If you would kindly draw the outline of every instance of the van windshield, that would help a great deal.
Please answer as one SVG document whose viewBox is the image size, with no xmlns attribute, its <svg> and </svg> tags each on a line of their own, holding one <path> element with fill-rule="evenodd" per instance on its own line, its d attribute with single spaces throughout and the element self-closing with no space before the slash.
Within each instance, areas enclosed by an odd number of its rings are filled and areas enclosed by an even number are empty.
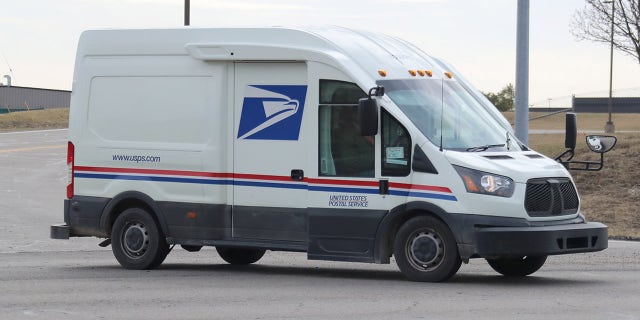
<svg viewBox="0 0 640 320">
<path fill-rule="evenodd" d="M 387 95 L 407 116 L 422 133 L 436 146 L 442 145 L 443 149 L 472 152 L 485 151 L 497 151 L 520 150 L 515 140 L 482 106 L 476 99 L 472 96 L 456 81 L 416 79 L 417 80 L 378 80 L 377 84 L 383 86 Z"/>
</svg>

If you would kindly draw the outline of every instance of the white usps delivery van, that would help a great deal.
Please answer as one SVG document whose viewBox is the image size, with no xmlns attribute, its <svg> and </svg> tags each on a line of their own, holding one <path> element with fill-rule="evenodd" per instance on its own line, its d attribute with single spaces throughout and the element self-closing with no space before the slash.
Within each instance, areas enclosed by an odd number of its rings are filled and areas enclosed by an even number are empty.
<svg viewBox="0 0 640 320">
<path fill-rule="evenodd" d="M 71 101 L 68 150 L 69 179 L 63 224 L 51 226 L 51 237 L 59 239 L 82 236 L 105 238 L 101 246 L 111 245 L 115 257 L 124 268 L 147 269 L 159 266 L 175 244 L 191 252 L 214 245 L 222 258 L 233 265 L 257 262 L 267 250 L 306 252 L 308 259 L 387 263 L 393 258 L 407 278 L 418 281 L 444 281 L 456 273 L 462 262 L 484 257 L 497 272 L 512 276 L 525 276 L 538 270 L 549 255 L 605 250 L 607 246 L 607 226 L 585 220 L 573 180 L 564 165 L 529 149 L 515 138 L 510 125 L 485 98 L 444 61 L 428 55 L 403 40 L 375 33 L 331 27 L 294 29 L 271 28 L 130 30 L 85 31 L 79 40 Z M 600 152 L 613 146 L 606 137 L 590 136 L 605 145 Z"/>
</svg>

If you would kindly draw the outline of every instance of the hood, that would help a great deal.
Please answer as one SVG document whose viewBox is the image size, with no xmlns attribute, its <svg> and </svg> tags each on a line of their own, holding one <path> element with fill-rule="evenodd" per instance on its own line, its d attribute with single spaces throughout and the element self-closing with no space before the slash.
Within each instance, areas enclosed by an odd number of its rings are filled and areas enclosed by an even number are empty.
<svg viewBox="0 0 640 320">
<path fill-rule="evenodd" d="M 563 177 L 572 178 L 567 170 L 559 163 L 547 157 L 533 151 L 519 152 L 469 152 L 445 151 L 445 156 L 451 164 L 481 171 L 509 177 L 517 183 L 526 183 L 528 179 L 544 177 Z"/>
</svg>

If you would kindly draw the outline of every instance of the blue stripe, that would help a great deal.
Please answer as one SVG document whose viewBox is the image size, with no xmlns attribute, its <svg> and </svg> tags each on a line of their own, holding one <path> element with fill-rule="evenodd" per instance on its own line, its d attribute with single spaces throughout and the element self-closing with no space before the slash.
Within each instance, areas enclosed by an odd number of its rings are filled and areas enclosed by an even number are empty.
<svg viewBox="0 0 640 320">
<path fill-rule="evenodd" d="M 232 185 L 234 181 L 228 180 L 212 180 L 208 179 L 188 178 L 169 177 L 147 176 L 124 175 L 118 174 L 99 174 L 79 173 L 75 173 L 73 177 L 80 178 L 107 179 L 112 180 L 123 180 L 146 181 L 168 182 L 183 183 L 205 184 L 214 185 Z"/>
<path fill-rule="evenodd" d="M 121 180 L 148 181 L 202 184 L 213 185 L 229 185 L 259 187 L 306 190 L 312 191 L 369 194 L 378 194 L 378 189 L 368 188 L 335 187 L 331 186 L 316 186 L 312 185 L 268 182 L 243 181 L 202 179 L 196 178 L 165 177 L 157 176 L 140 176 L 132 175 L 110 174 L 74 173 L 74 178 L 87 178 L 98 179 Z M 456 197 L 452 195 L 409 191 L 392 190 L 388 190 L 390 195 L 398 196 L 424 198 L 452 201 L 457 201 Z"/>
<path fill-rule="evenodd" d="M 240 186 L 245 186 L 262 187 L 273 188 L 296 189 L 306 190 L 308 188 L 306 184 L 298 184 L 276 183 L 266 182 L 244 181 L 235 181 L 234 180 L 233 185 Z"/>
<path fill-rule="evenodd" d="M 369 189 L 357 188 L 339 187 L 335 187 L 313 186 L 309 186 L 309 190 L 311 191 L 334 192 L 355 193 L 370 194 L 377 194 L 379 193 L 378 189 Z"/>
</svg>

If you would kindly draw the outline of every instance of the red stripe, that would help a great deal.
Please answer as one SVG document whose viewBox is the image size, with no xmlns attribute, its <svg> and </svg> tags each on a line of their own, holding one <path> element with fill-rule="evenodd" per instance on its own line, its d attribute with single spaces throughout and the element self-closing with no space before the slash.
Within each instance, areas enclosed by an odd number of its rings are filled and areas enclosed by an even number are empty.
<svg viewBox="0 0 640 320">
<path fill-rule="evenodd" d="M 312 184 L 338 185 L 364 186 L 369 187 L 378 187 L 378 181 L 372 181 L 350 180 L 328 179 L 320 179 L 306 178 L 305 180 Z"/>
<path fill-rule="evenodd" d="M 180 176 L 206 177 L 219 178 L 228 178 L 247 179 L 262 180 L 285 181 L 292 181 L 289 176 L 262 175 L 254 174 L 240 174 L 216 172 L 205 172 L 191 171 L 169 170 L 149 169 L 129 168 L 116 168 L 100 167 L 76 166 L 74 170 L 79 171 L 99 172 L 108 173 L 118 173 L 141 174 L 177 175 Z"/>
<path fill-rule="evenodd" d="M 233 173 L 235 174 L 231 174 L 233 178 L 240 179 L 266 180 L 273 181 L 299 182 L 301 181 L 298 181 L 292 180 L 290 176 L 281 176 L 269 175 L 251 174 L 247 174 Z"/>
<path fill-rule="evenodd" d="M 201 172 L 193 171 L 162 170 L 154 169 L 146 169 L 124 168 L 115 168 L 97 167 L 79 166 L 75 166 L 75 171 L 105 172 L 103 173 L 122 173 L 145 174 L 175 175 L 186 176 L 202 177 L 225 178 L 233 178 L 234 174 L 230 173 Z"/>
<path fill-rule="evenodd" d="M 452 193 L 452 192 L 449 188 L 445 187 L 436 186 L 422 185 L 410 184 L 398 183 L 390 182 L 389 185 L 390 188 L 397 188 L 414 190 L 418 190 L 433 191 L 447 193 Z"/>
</svg>

